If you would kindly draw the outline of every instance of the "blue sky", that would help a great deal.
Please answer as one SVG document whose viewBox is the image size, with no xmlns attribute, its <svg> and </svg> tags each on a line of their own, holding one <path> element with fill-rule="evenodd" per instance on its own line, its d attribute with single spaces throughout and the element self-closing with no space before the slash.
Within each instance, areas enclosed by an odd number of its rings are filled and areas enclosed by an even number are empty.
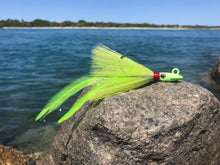
<svg viewBox="0 0 220 165">
<path fill-rule="evenodd" d="M 122 23 L 126 22 L 135 23 L 141 23 L 168 24 L 191 25 L 199 24 L 200 25 L 220 25 L 220 0 L 0 0 L 0 20 L 9 18 L 14 19 L 23 19 L 26 21 L 31 21 L 37 18 L 52 21 L 68 20 L 77 22 L 77 21 L 82 19 L 88 21 L 118 22 Z"/>
</svg>

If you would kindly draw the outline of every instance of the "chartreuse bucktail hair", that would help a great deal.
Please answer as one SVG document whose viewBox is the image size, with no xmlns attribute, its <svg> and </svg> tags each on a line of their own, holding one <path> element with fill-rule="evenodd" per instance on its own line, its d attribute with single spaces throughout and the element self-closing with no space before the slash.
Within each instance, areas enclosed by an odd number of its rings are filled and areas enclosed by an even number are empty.
<svg viewBox="0 0 220 165">
<path fill-rule="evenodd" d="M 77 101 L 75 103 L 72 107 L 57 123 L 61 123 L 72 115 L 88 100 L 97 100 L 113 95 L 133 89 L 141 86 L 153 80 L 170 81 L 178 81 L 184 78 L 179 74 L 179 70 L 177 68 L 173 68 L 172 73 L 158 73 L 154 72 L 140 64 L 126 57 L 128 55 L 122 55 L 107 47 L 102 45 L 95 47 L 92 51 L 92 61 L 91 70 L 89 74 L 80 78 L 75 80 L 54 96 L 52 97 L 44 108 L 36 117 L 35 121 L 39 120 L 40 118 L 44 118 L 59 107 L 69 98 L 78 92 L 82 89 L 87 86 L 91 86 L 91 90 Z"/>
</svg>

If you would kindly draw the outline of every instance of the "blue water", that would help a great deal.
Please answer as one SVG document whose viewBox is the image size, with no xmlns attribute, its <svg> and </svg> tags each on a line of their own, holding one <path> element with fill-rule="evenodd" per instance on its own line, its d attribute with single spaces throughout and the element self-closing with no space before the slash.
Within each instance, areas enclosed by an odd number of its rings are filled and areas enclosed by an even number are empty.
<svg viewBox="0 0 220 165">
<path fill-rule="evenodd" d="M 210 30 L 105 30 L 68 29 L 46 30 L 20 30 L 12 30 L 0 29 L 0 144 L 15 146 L 21 150 L 25 148 L 26 144 L 20 143 L 16 143 L 16 139 L 23 134 L 50 124 L 55 123 L 68 107 L 72 105 L 74 99 L 67 102 L 67 104 L 61 107 L 63 112 L 56 112 L 48 117 L 45 121 L 38 122 L 34 122 L 34 118 L 52 96 L 70 82 L 84 74 L 88 73 L 91 60 L 91 49 L 96 45 L 101 43 L 123 54 L 134 54 L 137 56 L 131 58 L 155 71 L 171 71 L 172 68 L 178 67 L 184 77 L 184 80 L 201 85 L 212 91 L 219 98 L 219 90 L 213 87 L 203 78 L 216 62 L 220 53 L 220 31 Z M 55 125 L 55 130 L 59 128 L 59 125 Z M 23 143 L 33 143 L 28 140 Z"/>
</svg>

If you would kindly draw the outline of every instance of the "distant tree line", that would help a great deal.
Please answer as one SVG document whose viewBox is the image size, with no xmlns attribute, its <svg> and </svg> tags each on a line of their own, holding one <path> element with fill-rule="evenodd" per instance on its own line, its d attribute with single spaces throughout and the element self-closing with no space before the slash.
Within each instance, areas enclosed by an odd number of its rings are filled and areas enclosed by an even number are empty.
<svg viewBox="0 0 220 165">
<path fill-rule="evenodd" d="M 78 22 L 66 21 L 65 21 L 61 23 L 55 22 L 51 22 L 47 20 L 37 19 L 34 20 L 29 22 L 28 21 L 13 19 L 8 19 L 6 20 L 0 20 L 0 28 L 7 27 L 55 27 L 59 26 L 66 27 L 141 27 L 164 28 L 180 28 L 178 27 L 185 28 L 213 28 L 214 26 L 206 26 L 196 25 L 194 26 L 190 25 L 186 25 L 182 26 L 175 24 L 177 25 L 161 25 L 145 23 L 124 23 L 106 22 L 88 22 L 84 20 L 79 20 Z M 215 26 L 215 27 L 219 28 L 220 26 Z"/>
</svg>

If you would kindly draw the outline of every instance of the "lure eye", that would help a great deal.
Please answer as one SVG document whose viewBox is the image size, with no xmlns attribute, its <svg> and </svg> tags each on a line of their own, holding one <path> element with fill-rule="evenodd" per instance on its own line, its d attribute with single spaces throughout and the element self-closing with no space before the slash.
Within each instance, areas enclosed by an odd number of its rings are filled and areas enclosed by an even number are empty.
<svg viewBox="0 0 220 165">
<path fill-rule="evenodd" d="M 161 79 L 165 79 L 166 77 L 166 75 L 165 74 L 161 74 Z"/>
</svg>

